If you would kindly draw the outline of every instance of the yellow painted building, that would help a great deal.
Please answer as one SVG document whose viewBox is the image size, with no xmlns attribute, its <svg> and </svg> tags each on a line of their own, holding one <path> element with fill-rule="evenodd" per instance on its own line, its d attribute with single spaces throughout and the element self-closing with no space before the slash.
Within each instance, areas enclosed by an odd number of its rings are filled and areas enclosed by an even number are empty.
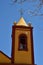
<svg viewBox="0 0 43 65">
<path fill-rule="evenodd" d="M 11 52 L 11 58 L 10 58 L 2 52 L 0 50 L 0 63 L 13 63 L 14 65 L 17 64 L 17 65 L 20 64 L 21 65 L 22 64 L 26 65 L 24 64 L 28 65 L 26 64 L 30 65 L 28 64 L 32 65 L 36 65 L 34 63 L 34 55 L 33 42 L 33 28 L 30 23 L 28 24 L 26 24 L 25 20 L 22 18 L 21 17 L 18 23 L 14 22 L 14 25 L 12 27 L 12 52 L 11 50 L 12 54 Z"/>
<path fill-rule="evenodd" d="M 11 58 L 10 58 L 1 51 L 0 52 L 0 63 L 11 63 Z"/>
</svg>

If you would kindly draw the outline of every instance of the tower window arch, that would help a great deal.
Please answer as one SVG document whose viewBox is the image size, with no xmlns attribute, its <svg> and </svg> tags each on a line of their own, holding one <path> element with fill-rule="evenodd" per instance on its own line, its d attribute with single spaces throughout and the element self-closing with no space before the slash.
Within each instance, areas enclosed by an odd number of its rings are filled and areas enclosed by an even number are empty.
<svg viewBox="0 0 43 65">
<path fill-rule="evenodd" d="M 27 50 L 27 38 L 26 34 L 20 34 L 19 39 L 19 50 Z"/>
</svg>

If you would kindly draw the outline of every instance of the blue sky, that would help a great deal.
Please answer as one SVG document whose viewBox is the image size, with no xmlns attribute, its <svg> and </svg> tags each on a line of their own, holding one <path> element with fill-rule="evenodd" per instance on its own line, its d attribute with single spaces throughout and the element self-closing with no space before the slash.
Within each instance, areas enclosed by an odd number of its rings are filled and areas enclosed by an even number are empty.
<svg viewBox="0 0 43 65">
<path fill-rule="evenodd" d="M 30 22 L 34 28 L 33 29 L 33 33 L 34 45 L 34 49 L 35 63 L 38 65 L 43 65 L 43 16 L 32 16 L 32 15 L 30 12 L 29 14 L 27 10 L 31 10 L 32 11 L 36 9 L 34 8 L 38 8 L 36 6 L 37 2 L 25 2 L 25 3 L 21 5 L 17 3 L 16 4 L 12 4 L 12 1 L 10 0 L 0 0 L 0 50 L 4 52 L 4 53 L 10 57 L 11 57 L 11 50 L 12 40 L 11 36 L 12 32 L 12 26 L 14 22 L 14 21 L 18 22 L 20 18 L 20 13 L 19 12 L 20 8 L 23 8 L 25 11 L 23 15 L 24 20 L 25 18 L 26 23 L 29 23 Z M 38 13 L 42 12 L 41 13 L 43 12 L 42 9 L 43 11 L 43 5 L 42 7 Z"/>
</svg>

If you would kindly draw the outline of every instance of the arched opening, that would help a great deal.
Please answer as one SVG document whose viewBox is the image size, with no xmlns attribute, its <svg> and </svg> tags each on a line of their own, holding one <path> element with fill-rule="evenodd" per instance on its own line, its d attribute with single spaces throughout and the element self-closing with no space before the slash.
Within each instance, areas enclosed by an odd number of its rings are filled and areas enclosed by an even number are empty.
<svg viewBox="0 0 43 65">
<path fill-rule="evenodd" d="M 19 50 L 27 50 L 27 38 L 26 34 L 21 34 L 19 37 Z"/>
</svg>

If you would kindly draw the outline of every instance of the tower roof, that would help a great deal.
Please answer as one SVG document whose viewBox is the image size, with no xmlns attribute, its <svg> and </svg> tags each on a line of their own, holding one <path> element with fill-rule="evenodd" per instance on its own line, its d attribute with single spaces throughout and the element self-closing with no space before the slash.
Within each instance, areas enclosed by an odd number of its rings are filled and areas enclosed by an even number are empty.
<svg viewBox="0 0 43 65">
<path fill-rule="evenodd" d="M 21 18 L 20 18 L 19 22 L 15 25 L 22 26 L 28 26 L 25 21 L 23 17 Z"/>
</svg>

